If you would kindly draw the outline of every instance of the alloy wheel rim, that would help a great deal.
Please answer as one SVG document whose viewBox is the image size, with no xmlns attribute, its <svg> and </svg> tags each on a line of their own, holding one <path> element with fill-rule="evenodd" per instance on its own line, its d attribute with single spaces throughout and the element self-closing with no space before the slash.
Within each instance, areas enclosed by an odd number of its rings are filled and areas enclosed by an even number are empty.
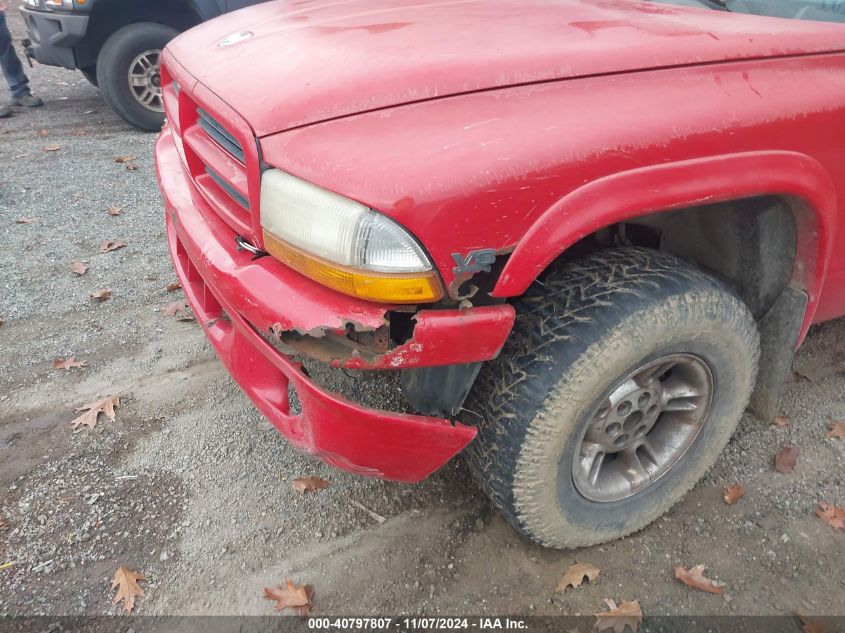
<svg viewBox="0 0 845 633">
<path fill-rule="evenodd" d="M 135 57 L 129 67 L 128 78 L 131 93 L 138 102 L 147 109 L 157 112 L 164 112 L 161 85 L 160 67 L 161 49 L 151 49 L 143 52 Z"/>
<path fill-rule="evenodd" d="M 712 373 L 703 359 L 691 354 L 671 354 L 645 363 L 619 380 L 608 395 L 594 410 L 578 444 L 572 468 L 573 481 L 578 492 L 587 499 L 597 502 L 619 501 L 642 492 L 654 484 L 677 464 L 698 436 L 707 418 L 714 390 Z"/>
</svg>

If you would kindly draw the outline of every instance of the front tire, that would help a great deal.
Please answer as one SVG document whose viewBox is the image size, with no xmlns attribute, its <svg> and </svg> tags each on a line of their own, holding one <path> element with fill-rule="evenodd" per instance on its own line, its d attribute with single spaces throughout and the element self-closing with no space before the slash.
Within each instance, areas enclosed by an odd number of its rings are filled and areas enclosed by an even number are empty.
<svg viewBox="0 0 845 633">
<path fill-rule="evenodd" d="M 466 408 L 481 414 L 478 437 L 466 451 L 470 468 L 484 490 L 516 529 L 542 545 L 559 548 L 581 547 L 612 540 L 642 529 L 673 506 L 710 468 L 730 438 L 746 406 L 756 377 L 760 343 L 754 318 L 743 302 L 719 281 L 672 255 L 646 249 L 628 248 L 603 251 L 554 269 L 518 303 L 516 326 L 499 358 L 483 366 Z"/>
<path fill-rule="evenodd" d="M 161 95 L 160 64 L 161 52 L 169 41 L 179 33 L 175 29 L 161 24 L 146 22 L 139 22 L 119 29 L 107 39 L 98 56 L 97 63 L 97 82 L 105 100 L 116 113 L 133 126 L 144 131 L 157 131 L 161 129 L 165 116 Z"/>
</svg>

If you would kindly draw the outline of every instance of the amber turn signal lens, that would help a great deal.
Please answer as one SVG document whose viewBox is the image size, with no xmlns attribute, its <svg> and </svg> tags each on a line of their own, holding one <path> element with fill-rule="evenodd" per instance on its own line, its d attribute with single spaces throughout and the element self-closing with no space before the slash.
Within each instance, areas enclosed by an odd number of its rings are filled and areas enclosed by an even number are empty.
<svg viewBox="0 0 845 633">
<path fill-rule="evenodd" d="M 407 274 L 384 274 L 354 270 L 336 265 L 306 253 L 280 240 L 265 230 L 263 233 L 265 249 L 274 257 L 298 272 L 323 285 L 345 294 L 367 300 L 388 303 L 410 304 L 432 302 L 439 300 L 443 295 L 443 290 L 435 272 Z"/>
</svg>

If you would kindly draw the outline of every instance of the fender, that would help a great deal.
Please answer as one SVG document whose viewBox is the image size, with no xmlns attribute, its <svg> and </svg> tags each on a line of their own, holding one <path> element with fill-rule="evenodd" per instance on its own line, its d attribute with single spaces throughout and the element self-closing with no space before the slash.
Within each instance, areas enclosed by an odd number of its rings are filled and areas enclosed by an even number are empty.
<svg viewBox="0 0 845 633">
<path fill-rule="evenodd" d="M 757 151 L 708 157 L 640 168 L 607 176 L 589 183 L 567 194 L 542 214 L 519 242 L 506 264 L 492 293 L 496 297 L 510 297 L 523 294 L 540 273 L 568 248 L 582 238 L 606 226 L 652 213 L 761 195 L 780 195 L 786 197 L 795 216 L 798 241 L 792 281 L 804 290 L 809 298 L 798 340 L 799 345 L 812 322 L 831 252 L 837 217 L 837 192 L 830 173 L 814 158 L 797 152 L 783 151 Z"/>
</svg>

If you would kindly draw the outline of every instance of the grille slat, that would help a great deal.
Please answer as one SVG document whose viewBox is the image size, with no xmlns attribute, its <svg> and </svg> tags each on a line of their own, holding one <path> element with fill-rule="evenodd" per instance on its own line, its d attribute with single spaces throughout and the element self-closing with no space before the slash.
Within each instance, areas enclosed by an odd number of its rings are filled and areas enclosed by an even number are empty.
<svg viewBox="0 0 845 633">
<path fill-rule="evenodd" d="M 242 147 L 234 137 L 226 131 L 224 127 L 217 122 L 214 118 L 201 108 L 197 107 L 198 118 L 197 123 L 208 135 L 224 149 L 236 158 L 242 163 L 244 163 L 244 152 Z"/>
<path fill-rule="evenodd" d="M 250 206 L 248 200 L 231 185 L 212 169 L 207 164 L 205 167 L 205 171 L 218 186 L 224 191 L 236 202 L 245 209 L 249 209 Z"/>
</svg>

